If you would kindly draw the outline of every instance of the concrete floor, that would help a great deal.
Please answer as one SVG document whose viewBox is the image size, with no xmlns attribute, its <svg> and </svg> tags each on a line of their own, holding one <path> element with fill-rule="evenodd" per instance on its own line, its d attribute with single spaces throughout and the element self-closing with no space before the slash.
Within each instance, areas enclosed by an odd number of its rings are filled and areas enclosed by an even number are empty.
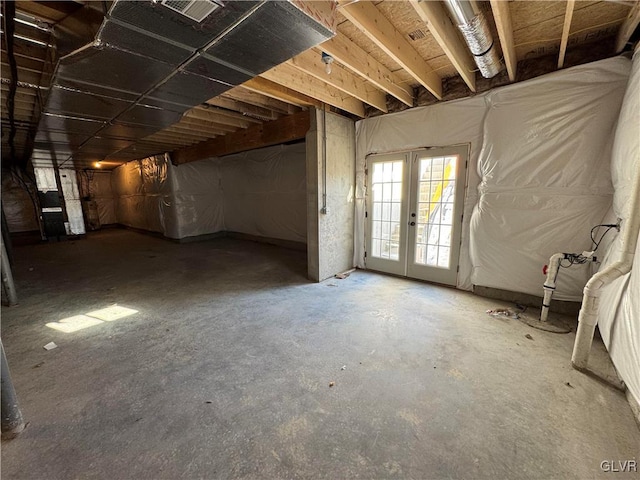
<svg viewBox="0 0 640 480">
<path fill-rule="evenodd" d="M 624 395 L 570 368 L 569 361 L 574 334 L 558 335 L 531 329 L 519 321 L 490 318 L 484 311 L 502 304 L 456 290 L 360 271 L 346 279 L 313 284 L 305 280 L 305 254 L 266 245 L 227 239 L 181 245 L 123 230 L 109 230 L 88 235 L 88 240 L 17 248 L 14 271 L 21 300 L 20 306 L 2 309 L 2 336 L 22 408 L 29 425 L 19 438 L 2 443 L 2 478 L 66 479 L 71 478 L 137 479 L 212 478 L 510 478 L 612 478 L 600 469 L 601 460 L 640 460 L 640 434 Z M 69 334 L 46 328 L 46 323 L 116 304 L 140 310 L 138 314 Z M 607 358 L 601 342 L 594 346 L 594 359 L 602 364 Z M 41 347 L 53 340 L 59 347 L 48 352 Z M 638 478 L 632 474 L 616 474 L 614 478 Z"/>
</svg>

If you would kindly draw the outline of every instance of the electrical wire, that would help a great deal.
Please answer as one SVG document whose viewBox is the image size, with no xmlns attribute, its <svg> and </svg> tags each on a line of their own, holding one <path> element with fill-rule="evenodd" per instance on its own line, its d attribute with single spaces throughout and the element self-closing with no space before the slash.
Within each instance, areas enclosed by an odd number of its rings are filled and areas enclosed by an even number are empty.
<svg viewBox="0 0 640 480">
<path fill-rule="evenodd" d="M 600 244 L 609 231 L 615 228 L 617 229 L 619 225 L 615 224 L 601 224 L 593 227 L 591 230 L 590 236 L 592 241 L 592 245 L 594 246 L 593 251 L 595 252 L 598 248 Z M 595 240 L 594 236 L 595 230 L 601 227 L 606 227 L 607 229 L 602 235 L 598 241 Z"/>
<path fill-rule="evenodd" d="M 600 224 L 595 226 L 591 229 L 590 236 L 592 243 L 592 247 L 593 247 L 591 255 L 598 249 L 602 241 L 611 229 L 618 229 L 618 224 Z M 588 257 L 582 254 L 565 253 L 563 258 L 560 262 L 560 267 L 564 268 L 568 268 L 574 265 L 584 264 L 589 262 L 594 257 L 590 256 Z M 599 240 L 596 240 L 594 235 L 596 230 L 601 227 L 604 227 L 608 229 L 601 235 Z M 567 262 L 569 263 L 562 263 Z"/>
</svg>

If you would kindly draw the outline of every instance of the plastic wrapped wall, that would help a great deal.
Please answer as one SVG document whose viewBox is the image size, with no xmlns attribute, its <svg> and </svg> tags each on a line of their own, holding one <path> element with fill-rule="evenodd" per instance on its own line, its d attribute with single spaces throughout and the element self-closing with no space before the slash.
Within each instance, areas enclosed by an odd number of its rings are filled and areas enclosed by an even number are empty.
<svg viewBox="0 0 640 480">
<path fill-rule="evenodd" d="M 471 255 L 474 268 L 472 279 L 474 284 L 538 295 L 542 294 L 543 275 L 540 270 L 554 252 L 580 252 L 591 249 L 590 229 L 601 222 L 611 203 L 613 191 L 610 173 L 611 141 L 631 66 L 626 58 L 619 57 L 569 69 L 491 92 L 487 95 L 488 109 L 484 124 L 483 147 L 477 164 L 482 180 L 479 189 L 480 197 L 471 220 Z M 586 265 L 561 270 L 554 299 L 581 301 L 583 288 L 591 273 Z"/>
<path fill-rule="evenodd" d="M 115 201 L 116 216 L 118 223 L 132 227 L 164 234 L 174 228 L 173 221 L 173 195 L 172 188 L 169 178 L 169 172 L 172 167 L 166 156 L 156 156 L 137 161 L 129 162 L 113 170 L 111 176 L 111 183 Z"/>
<path fill-rule="evenodd" d="M 88 197 L 96 203 L 100 222 L 101 225 L 108 225 L 117 223 L 115 211 L 115 200 L 111 183 L 111 172 L 107 171 L 93 171 L 89 172 L 83 171 L 78 171 L 79 181 L 82 186 L 81 193 L 83 197 Z"/>
<path fill-rule="evenodd" d="M 59 169 L 59 175 L 67 214 L 68 224 L 66 225 L 68 235 L 80 235 L 86 233 L 85 228 L 84 219 L 81 202 L 76 173 L 74 169 Z"/>
<path fill-rule="evenodd" d="M 602 337 L 619 374 L 637 403 L 640 404 L 640 241 L 637 247 L 631 272 L 616 280 L 602 290 L 598 322 L 598 326 Z M 616 218 L 622 218 L 622 229 L 633 211 L 639 209 L 640 205 L 632 205 L 630 199 L 632 185 L 634 180 L 640 173 L 640 53 L 637 52 L 634 57 L 631 74 L 618 121 L 612 152 L 611 172 L 614 190 L 613 205 L 610 213 L 605 221 L 615 223 Z M 601 270 L 619 260 L 620 246 L 622 235 L 618 234 L 608 246 Z"/>
<path fill-rule="evenodd" d="M 227 231 L 238 232 L 253 235 L 306 243 L 306 148 L 304 143 L 287 146 L 280 145 L 229 156 L 218 160 L 224 199 L 224 222 Z"/>
<path fill-rule="evenodd" d="M 33 231 L 38 231 L 39 227 L 36 215 L 36 211 L 30 196 L 26 190 L 10 172 L 2 171 L 2 205 L 5 215 L 9 232 L 14 233 Z"/>
<path fill-rule="evenodd" d="M 552 254 L 558 252 L 581 252 L 590 246 L 589 233 L 591 226 L 600 223 L 610 205 L 613 192 L 609 171 L 611 138 L 629 73 L 630 62 L 622 56 L 560 71 L 528 81 L 497 89 L 474 97 L 361 121 L 357 125 L 357 192 L 355 264 L 364 267 L 364 177 L 365 159 L 368 154 L 408 150 L 423 147 L 469 143 L 471 148 L 465 202 L 458 288 L 470 290 L 474 284 L 541 296 L 544 279 L 541 270 Z M 580 300 L 582 289 L 589 275 L 587 268 L 563 269 L 554 299 Z"/>
<path fill-rule="evenodd" d="M 287 146 L 281 145 L 233 155 L 174 166 L 164 157 L 154 157 L 138 162 L 130 162 L 114 170 L 112 174 L 112 185 L 116 201 L 116 215 L 118 223 L 137 228 L 158 232 L 170 238 L 177 239 L 227 231 L 306 243 L 306 173 L 304 144 Z"/>
</svg>

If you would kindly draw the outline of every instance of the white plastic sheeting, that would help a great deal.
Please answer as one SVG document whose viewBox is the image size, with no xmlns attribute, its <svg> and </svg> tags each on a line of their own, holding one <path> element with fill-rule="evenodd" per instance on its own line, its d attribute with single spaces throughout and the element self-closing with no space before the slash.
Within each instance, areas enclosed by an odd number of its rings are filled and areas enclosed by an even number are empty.
<svg viewBox="0 0 640 480">
<path fill-rule="evenodd" d="M 357 193 L 354 261 L 360 268 L 364 266 L 364 177 L 365 159 L 368 154 L 408 150 L 423 147 L 469 143 L 471 147 L 468 186 L 466 190 L 458 288 L 470 290 L 474 284 L 541 296 L 544 277 L 541 270 L 552 254 L 558 252 L 581 252 L 590 246 L 589 233 L 591 226 L 600 223 L 611 202 L 612 189 L 609 170 L 611 138 L 630 69 L 630 63 L 626 58 L 618 57 L 553 73 L 539 78 L 494 90 L 474 97 L 361 121 L 357 125 Z M 589 272 L 578 267 L 562 271 L 555 299 L 579 300 Z"/>
<path fill-rule="evenodd" d="M 98 211 L 100 223 L 102 225 L 107 225 L 116 223 L 115 202 L 111 184 L 111 172 L 103 171 L 95 171 L 88 174 L 80 172 L 81 177 L 86 184 L 87 191 L 82 192 L 91 198 L 96 203 Z"/>
<path fill-rule="evenodd" d="M 598 321 L 599 330 L 615 366 L 637 403 L 640 404 L 640 242 L 636 250 L 632 271 L 619 279 L 603 289 L 601 299 Z M 630 199 L 633 182 L 640 172 L 640 52 L 635 53 L 632 70 L 620 115 L 613 145 L 611 169 L 614 189 L 613 206 L 607 217 L 607 222 L 615 223 L 615 218 L 621 218 L 623 228 L 632 211 L 639 209 L 640 205 L 632 205 Z M 621 233 L 609 245 L 601 269 L 619 260 Z"/>
<path fill-rule="evenodd" d="M 167 227 L 171 231 L 173 218 L 172 189 L 168 178 L 171 165 L 166 156 L 156 156 L 137 161 L 129 162 L 113 170 L 112 174 L 111 183 L 115 200 L 115 207 L 118 223 L 132 227 L 165 234 Z"/>
<path fill-rule="evenodd" d="M 274 238 L 306 243 L 306 150 L 305 143 L 288 146 L 276 146 L 229 156 L 218 160 L 224 199 L 224 221 L 227 231 L 238 232 L 258 236 Z"/>
<path fill-rule="evenodd" d="M 80 235 L 86 233 L 82 208 L 78 186 L 76 171 L 72 169 L 60 169 L 59 173 L 68 222 L 65 226 L 67 230 L 67 235 Z"/>
<path fill-rule="evenodd" d="M 590 249 L 590 229 L 601 222 L 611 202 L 610 154 L 611 140 L 631 66 L 626 58 L 619 57 L 574 68 L 494 91 L 487 95 L 488 111 L 485 119 L 483 146 L 477 166 L 483 180 L 479 186 L 480 197 L 471 221 L 471 256 L 474 267 L 472 278 L 474 284 L 533 294 L 541 296 L 544 279 L 540 269 L 555 252 L 581 252 Z M 586 267 L 575 266 L 561 271 L 554 299 L 579 301 L 590 273 Z"/>
<path fill-rule="evenodd" d="M 175 204 L 175 221 L 171 230 L 164 232 L 166 236 L 177 239 L 218 232 L 225 230 L 224 201 L 218 162 L 209 160 L 190 163 L 177 167 L 171 166 L 170 173 L 172 180 L 172 193 Z"/>
<path fill-rule="evenodd" d="M 116 201 L 116 215 L 119 223 L 133 227 L 162 233 L 167 237 L 176 239 L 227 231 L 306 243 L 306 183 L 305 144 L 287 146 L 281 145 L 228 156 L 190 163 L 176 167 L 171 164 L 166 157 L 152 157 L 142 161 L 130 162 L 114 170 L 112 174 L 112 185 Z"/>
<path fill-rule="evenodd" d="M 39 227 L 36 215 L 36 211 L 30 196 L 24 187 L 15 179 L 11 173 L 2 172 L 2 205 L 5 215 L 9 232 L 14 233 L 32 231 L 38 231 Z"/>
</svg>

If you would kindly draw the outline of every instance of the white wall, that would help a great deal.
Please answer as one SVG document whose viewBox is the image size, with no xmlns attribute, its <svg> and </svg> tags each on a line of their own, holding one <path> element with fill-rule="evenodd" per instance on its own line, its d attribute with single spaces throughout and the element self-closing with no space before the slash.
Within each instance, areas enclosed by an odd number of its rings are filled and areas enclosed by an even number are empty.
<svg viewBox="0 0 640 480">
<path fill-rule="evenodd" d="M 228 156 L 218 160 L 224 198 L 224 218 L 226 230 L 229 231 L 306 243 L 306 151 L 304 143 L 287 146 L 281 145 Z"/>
<path fill-rule="evenodd" d="M 590 246 L 589 233 L 591 226 L 600 223 L 611 203 L 613 191 L 609 173 L 611 137 L 630 70 L 630 62 L 621 56 L 560 71 L 528 81 L 501 88 L 470 98 L 360 121 L 357 125 L 357 173 L 355 243 L 355 263 L 364 268 L 364 239 L 365 159 L 368 154 L 468 143 L 471 148 L 465 206 L 458 287 L 469 291 L 474 284 L 541 296 L 544 278 L 540 270 L 554 252 L 581 252 Z M 578 301 L 590 272 L 585 268 L 563 269 L 554 299 Z"/>
<path fill-rule="evenodd" d="M 598 326 L 602 337 L 619 374 L 626 384 L 636 403 L 640 405 L 640 241 L 637 247 L 632 271 L 603 289 L 598 318 Z M 634 56 L 631 76 L 627 88 L 619 118 L 613 146 L 611 168 L 614 190 L 613 205 L 605 221 L 609 223 L 615 223 L 617 218 L 622 218 L 622 231 L 632 213 L 638 214 L 639 205 L 631 205 L 630 193 L 634 180 L 640 173 L 640 49 Z M 614 237 L 611 237 L 601 269 L 619 260 L 620 247 L 622 232 Z"/>
<path fill-rule="evenodd" d="M 112 184 L 116 202 L 116 217 L 120 224 L 161 233 L 170 238 L 179 239 L 224 231 L 235 232 L 302 243 L 306 243 L 305 144 L 281 145 L 228 156 L 194 162 L 176 167 L 163 156 L 127 163 L 112 172 Z"/>
</svg>

